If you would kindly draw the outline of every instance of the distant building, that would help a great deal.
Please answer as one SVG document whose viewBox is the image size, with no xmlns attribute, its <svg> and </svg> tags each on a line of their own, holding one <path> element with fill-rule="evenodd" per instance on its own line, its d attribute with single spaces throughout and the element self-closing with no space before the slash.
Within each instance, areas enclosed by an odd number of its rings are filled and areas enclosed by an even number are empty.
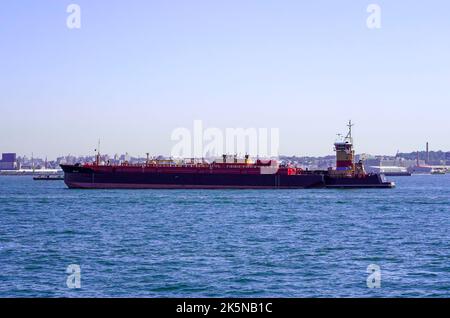
<svg viewBox="0 0 450 318">
<path fill-rule="evenodd" d="M 445 163 L 448 165 L 450 165 L 450 152 L 446 152 L 445 155 Z"/>
<path fill-rule="evenodd" d="M 368 166 L 370 167 L 366 167 L 366 171 L 370 173 L 380 173 L 394 175 L 404 175 L 408 174 L 408 172 L 407 168 L 398 166 Z"/>
<path fill-rule="evenodd" d="M 17 157 L 15 153 L 4 153 L 2 154 L 2 158 L 0 161 L 0 170 L 16 170 L 17 168 Z"/>
<path fill-rule="evenodd" d="M 387 167 L 385 166 L 391 167 L 395 166 L 408 168 L 409 167 L 414 166 L 417 164 L 417 160 L 411 160 L 395 157 L 387 157 L 380 156 L 376 157 L 372 157 L 363 161 L 366 168 L 371 167 Z M 418 162 L 425 165 L 425 161 L 422 160 Z"/>
</svg>

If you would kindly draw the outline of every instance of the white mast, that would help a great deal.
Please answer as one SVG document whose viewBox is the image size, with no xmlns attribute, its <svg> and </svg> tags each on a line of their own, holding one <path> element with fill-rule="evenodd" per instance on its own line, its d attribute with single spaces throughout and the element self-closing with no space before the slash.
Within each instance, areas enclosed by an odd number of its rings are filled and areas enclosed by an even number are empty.
<svg viewBox="0 0 450 318">
<path fill-rule="evenodd" d="M 349 130 L 347 135 L 345 139 L 349 141 L 352 145 L 353 143 L 352 132 L 352 128 L 354 125 L 350 119 L 349 122 L 347 126 L 348 126 Z"/>
<path fill-rule="evenodd" d="M 97 150 L 96 158 L 96 162 L 97 166 L 99 165 L 100 161 L 100 138 L 98 141 L 98 146 L 96 150 Z"/>
</svg>

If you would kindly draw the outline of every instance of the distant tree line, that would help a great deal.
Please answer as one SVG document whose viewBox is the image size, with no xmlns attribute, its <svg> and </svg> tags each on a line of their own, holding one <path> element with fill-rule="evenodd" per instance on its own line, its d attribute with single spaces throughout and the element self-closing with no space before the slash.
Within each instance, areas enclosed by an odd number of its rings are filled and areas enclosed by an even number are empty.
<svg viewBox="0 0 450 318">
<path fill-rule="evenodd" d="M 429 153 L 429 157 L 430 161 L 446 160 L 450 160 L 450 150 L 449 152 L 437 151 L 430 151 Z M 409 153 L 398 153 L 398 157 L 405 158 L 405 159 L 414 160 L 417 158 L 417 152 L 413 152 Z M 421 160 L 425 160 L 427 156 L 426 151 L 419 151 L 419 159 Z"/>
</svg>

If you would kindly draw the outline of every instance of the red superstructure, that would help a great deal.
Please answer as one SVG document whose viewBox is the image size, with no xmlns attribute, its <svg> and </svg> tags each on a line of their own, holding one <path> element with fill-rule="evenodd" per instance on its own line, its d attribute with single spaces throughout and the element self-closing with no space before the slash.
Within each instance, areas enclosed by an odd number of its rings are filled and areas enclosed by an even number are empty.
<svg viewBox="0 0 450 318">
<path fill-rule="evenodd" d="M 87 163 L 80 166 L 91 169 L 96 172 L 115 172 L 119 173 L 126 172 L 170 173 L 205 174 L 247 174 L 251 175 L 268 174 L 291 175 L 301 174 L 304 169 L 290 166 L 280 166 L 276 160 L 258 160 L 254 163 L 246 162 L 236 162 L 232 163 L 228 162 L 219 162 L 215 161 L 211 163 L 204 162 L 190 163 L 179 163 L 169 160 L 151 160 L 141 164 L 135 164 L 123 163 L 119 165 L 101 164 L 99 160 L 94 163 Z"/>
</svg>

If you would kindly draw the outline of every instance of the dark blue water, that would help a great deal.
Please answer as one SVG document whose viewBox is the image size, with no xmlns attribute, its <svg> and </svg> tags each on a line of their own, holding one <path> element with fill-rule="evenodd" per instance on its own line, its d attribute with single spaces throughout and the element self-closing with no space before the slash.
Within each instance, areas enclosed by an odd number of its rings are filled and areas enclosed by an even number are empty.
<svg viewBox="0 0 450 318">
<path fill-rule="evenodd" d="M 35 181 L 27 177 L 0 177 L 0 297 L 88 297 L 97 296 L 180 297 L 217 296 L 232 297 L 340 297 L 385 297 L 389 296 L 426 297 L 450 297 L 450 175 L 396 177 L 397 189 L 329 190 L 126 190 L 67 190 L 62 181 Z M 66 269 L 71 263 L 81 266 L 81 289 L 68 289 Z M 381 267 L 381 288 L 367 288 L 367 267 L 370 263 Z"/>
</svg>

